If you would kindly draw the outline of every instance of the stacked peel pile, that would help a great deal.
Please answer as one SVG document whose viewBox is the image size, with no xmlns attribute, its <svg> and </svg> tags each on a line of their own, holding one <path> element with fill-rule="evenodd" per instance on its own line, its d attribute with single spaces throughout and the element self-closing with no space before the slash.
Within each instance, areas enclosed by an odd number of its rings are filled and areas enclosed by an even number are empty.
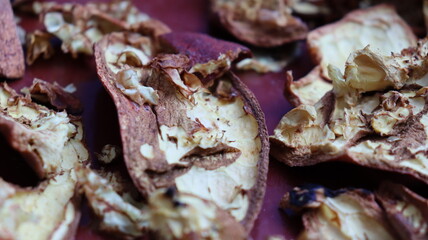
<svg viewBox="0 0 428 240">
<path fill-rule="evenodd" d="M 25 0 L 17 1 L 0 0 L 0 22 L 3 28 L 0 38 L 0 77 L 17 81 L 0 83 L 0 132 L 9 148 L 18 153 L 38 181 L 22 187 L 0 173 L 0 239 L 38 240 L 75 239 L 82 218 L 90 210 L 91 228 L 118 239 L 248 239 L 263 204 L 267 179 L 269 156 L 291 167 L 303 167 L 331 161 L 339 161 L 374 169 L 411 176 L 413 180 L 428 185 L 428 38 L 418 39 L 413 30 L 392 5 L 380 4 L 376 1 L 352 1 L 340 8 L 334 0 L 314 1 L 211 0 L 209 4 L 213 21 L 242 44 L 222 40 L 200 33 L 176 32 L 162 22 L 142 12 L 130 1 L 86 3 L 62 3 Z M 296 186 L 280 200 L 281 211 L 301 216 L 303 227 L 297 239 L 428 239 L 428 199 L 401 182 L 385 182 L 369 190 L 350 186 L 334 189 L 314 184 Z M 83 113 L 85 107 L 74 94 L 74 85 L 64 86 L 35 78 L 30 86 L 18 89 L 20 79 L 27 75 L 25 68 L 36 68 L 36 63 L 54 57 L 58 49 L 74 59 L 85 55 L 94 62 L 99 81 L 114 103 L 118 121 L 120 135 L 121 147 L 106 144 L 101 153 L 94 153 L 87 147 Z M 253 70 L 260 73 L 282 71 L 299 53 L 286 53 L 279 59 L 268 54 L 280 48 L 304 40 L 315 67 L 304 77 L 294 80 L 292 71 L 284 71 L 284 96 L 296 107 L 284 115 L 269 138 L 264 114 L 255 96 L 236 71 Z M 32 14 L 41 20 L 40 28 L 27 33 L 15 23 L 18 14 Z M 428 14 L 428 1 L 420 1 L 418 14 Z"/>
</svg>

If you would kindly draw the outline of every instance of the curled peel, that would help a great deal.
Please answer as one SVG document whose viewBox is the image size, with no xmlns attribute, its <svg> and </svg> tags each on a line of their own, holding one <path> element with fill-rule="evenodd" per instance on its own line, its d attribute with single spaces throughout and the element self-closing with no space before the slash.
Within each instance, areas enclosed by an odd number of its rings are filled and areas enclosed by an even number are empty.
<svg viewBox="0 0 428 240">
<path fill-rule="evenodd" d="M 271 1 L 255 1 L 241 0 L 237 1 L 211 0 L 211 6 L 212 10 L 224 27 L 237 38 L 255 46 L 266 47 L 273 47 L 294 41 L 304 39 L 307 33 L 307 26 L 297 18 L 291 15 L 291 7 L 287 1 L 279 1 L 275 0 Z"/>
<path fill-rule="evenodd" d="M 69 115 L 65 112 L 58 112 L 36 103 L 32 102 L 30 96 L 19 95 L 5 84 L 0 87 L 0 131 L 12 147 L 22 155 L 43 181 L 35 188 L 24 188 L 10 184 L 0 178 L 0 239 L 67 239 L 74 235 L 80 216 L 79 206 L 80 196 L 77 192 L 77 181 L 75 173 L 75 167 L 86 163 L 89 155 L 83 143 L 82 123 L 78 117 Z M 48 83 L 37 80 L 37 82 L 49 88 Z"/>
<path fill-rule="evenodd" d="M 372 50 L 377 52 L 382 55 L 388 55 L 393 52 L 398 53 L 403 49 L 409 47 L 416 46 L 417 38 L 408 25 L 400 17 L 392 6 L 383 4 L 366 9 L 353 11 L 337 22 L 323 26 L 312 31 L 308 35 L 307 43 L 314 62 L 319 65 L 315 68 L 306 76 L 294 82 L 288 77 L 285 89 L 285 95 L 294 105 L 305 104 L 313 104 L 319 100 L 327 92 L 332 89 L 331 80 L 328 74 L 328 65 L 330 64 L 338 67 L 343 73 L 346 60 L 352 52 L 363 48 L 369 45 Z"/>
<path fill-rule="evenodd" d="M 284 116 L 271 137 L 272 149 L 271 154 L 277 159 L 291 166 L 302 166 L 311 165 L 321 162 L 337 160 L 351 162 L 359 165 L 412 175 L 424 181 L 428 181 L 428 172 L 424 169 L 427 164 L 425 154 L 427 135 L 426 131 L 427 122 L 426 91 L 428 67 L 427 40 L 421 40 L 417 47 L 403 50 L 401 54 L 384 57 L 373 52 L 367 48 L 353 53 L 348 60 L 343 76 L 337 68 L 329 67 L 330 75 L 333 82 L 333 89 L 314 105 L 302 105 L 292 110 Z"/>
<path fill-rule="evenodd" d="M 244 85 L 227 69 L 231 67 L 218 59 L 224 59 L 228 62 L 232 62 L 240 55 L 238 45 L 195 34 L 169 34 L 161 37 L 161 44 L 151 43 L 137 47 L 130 45 L 128 33 L 115 33 L 107 36 L 95 46 L 98 72 L 102 82 L 112 97 L 118 110 L 125 161 L 131 176 L 136 186 L 143 195 L 148 197 L 158 188 L 176 187 L 179 193 L 188 193 L 213 202 L 243 223 L 248 232 L 260 207 L 261 196 L 263 196 L 266 173 L 267 150 L 266 131 L 261 111 L 254 97 Z M 152 89 L 158 96 L 158 101 L 154 103 L 147 102 L 140 104 L 130 97 L 117 86 L 117 73 L 125 69 L 139 72 L 138 86 Z M 126 49 L 131 49 L 139 59 L 115 64 Z M 185 45 L 183 39 L 193 38 L 194 45 Z"/>
</svg>

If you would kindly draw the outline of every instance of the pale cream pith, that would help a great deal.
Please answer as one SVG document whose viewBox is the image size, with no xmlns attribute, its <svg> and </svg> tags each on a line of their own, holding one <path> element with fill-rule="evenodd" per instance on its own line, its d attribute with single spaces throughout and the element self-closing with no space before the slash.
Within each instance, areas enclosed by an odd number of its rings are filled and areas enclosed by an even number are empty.
<svg viewBox="0 0 428 240">
<path fill-rule="evenodd" d="M 70 230 L 69 229 L 74 222 L 78 211 L 70 200 L 75 195 L 76 185 L 76 177 L 73 169 L 58 175 L 44 183 L 45 186 L 35 189 L 31 191 L 23 189 L 14 191 L 6 196 L 0 196 L 0 239 L 22 239 L 43 240 L 50 239 L 54 240 L 65 239 Z M 7 184 L 0 179 L 0 185 Z"/>
<path fill-rule="evenodd" d="M 338 67 L 343 72 L 345 63 L 348 57 L 352 52 L 370 45 L 370 48 L 376 50 L 382 55 L 388 55 L 392 52 L 399 52 L 405 48 L 416 45 L 416 38 L 413 36 L 409 36 L 409 31 L 401 25 L 395 22 L 399 17 L 393 9 L 389 8 L 376 8 L 359 15 L 351 18 L 347 21 L 342 21 L 329 31 L 325 30 L 315 37 L 315 34 L 309 33 L 308 38 L 312 46 L 316 48 L 321 57 L 321 65 L 324 75 L 328 77 L 328 72 L 327 68 L 330 64 Z M 327 29 L 325 27 L 320 29 Z"/>
<path fill-rule="evenodd" d="M 33 135 L 34 140 L 32 145 L 28 145 L 28 150 L 37 153 L 43 161 L 39 163 L 43 166 L 43 171 L 48 175 L 58 173 L 58 169 L 67 170 L 72 168 L 79 162 L 88 158 L 87 152 L 81 141 L 83 137 L 83 131 L 80 123 L 72 123 L 65 112 L 55 112 L 43 107 L 36 109 L 27 105 L 23 100 L 19 99 L 15 102 L 9 100 L 10 94 L 3 89 L 0 89 L 0 107 L 6 112 L 8 116 L 1 116 L 5 119 L 22 123 L 19 127 L 20 131 Z M 81 156 L 82 153 L 86 153 L 85 156 Z"/>
<path fill-rule="evenodd" d="M 183 147 L 188 151 L 182 151 L 183 155 L 190 150 L 197 146 L 204 148 L 214 147 L 220 143 L 223 143 L 241 150 L 241 156 L 231 165 L 213 170 L 206 170 L 200 167 L 193 166 L 186 174 L 176 178 L 177 187 L 180 191 L 190 193 L 208 200 L 212 200 L 219 206 L 224 209 L 229 210 L 237 220 L 241 220 L 245 217 L 249 203 L 248 195 L 239 193 L 243 190 L 250 190 L 255 184 L 258 170 L 257 165 L 261 148 L 261 142 L 258 136 L 258 124 L 254 117 L 244 111 L 244 104 L 241 98 L 238 98 L 232 102 L 223 102 L 214 96 L 201 90 L 193 94 L 194 99 L 194 103 L 187 102 L 187 116 L 194 121 L 199 120 L 203 125 L 209 129 L 208 132 L 197 132 L 190 136 L 186 136 L 189 145 Z M 176 151 L 172 145 L 173 143 L 168 141 L 165 145 L 167 138 L 163 138 L 164 140 L 160 142 L 160 147 L 165 153 L 168 162 L 173 163 L 168 156 L 177 159 L 177 153 L 169 153 Z M 184 149 L 180 145 L 178 149 Z M 163 130 L 161 135 L 165 134 Z M 163 148 L 166 145 L 170 147 Z"/>
<path fill-rule="evenodd" d="M 416 45 L 416 36 L 411 32 L 410 28 L 397 14 L 393 8 L 386 6 L 380 6 L 362 10 L 358 10 L 350 13 L 339 22 L 327 25 L 311 31 L 308 35 L 308 44 L 315 57 L 315 61 L 319 63 L 320 71 L 312 72 L 305 76 L 302 80 L 295 83 L 291 83 L 291 90 L 300 100 L 301 104 L 315 104 L 326 93 L 332 89 L 332 84 L 324 79 L 330 79 L 328 72 L 328 65 L 336 66 L 343 74 L 345 68 L 345 64 L 350 54 L 355 51 L 363 48 L 369 46 L 372 50 L 381 55 L 389 55 L 392 53 L 400 53 L 402 49 Z M 371 74 L 376 73 L 373 69 L 361 67 L 358 69 L 363 72 L 371 70 Z M 361 63 L 369 64 L 363 56 L 360 60 Z M 370 84 L 370 82 L 359 81 L 358 83 L 363 85 Z M 303 84 L 303 79 L 311 79 L 307 83 Z M 358 64 L 358 59 L 354 62 Z"/>
</svg>

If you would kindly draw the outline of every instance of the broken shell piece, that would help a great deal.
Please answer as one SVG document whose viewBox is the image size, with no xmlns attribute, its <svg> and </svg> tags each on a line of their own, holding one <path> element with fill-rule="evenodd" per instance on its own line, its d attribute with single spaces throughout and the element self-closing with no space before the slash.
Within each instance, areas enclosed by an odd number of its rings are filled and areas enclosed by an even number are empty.
<svg viewBox="0 0 428 240">
<path fill-rule="evenodd" d="M 44 178 L 71 169 L 77 164 L 86 162 L 88 158 L 88 153 L 83 143 L 83 136 L 82 123 L 78 117 L 71 117 L 65 112 L 57 112 L 46 107 L 32 102 L 30 98 L 18 94 L 4 83 L 0 88 L 0 131 L 5 137 L 10 144 L 12 148 L 21 153 L 40 178 Z"/>
<path fill-rule="evenodd" d="M 0 23 L 2 28 L 2 32 L 0 35 L 0 77 L 11 78 L 21 78 L 24 74 L 25 69 L 24 56 L 23 50 L 20 42 L 17 30 L 17 26 L 15 22 L 12 8 L 9 0 L 1 0 L 0 5 L 2 6 L 0 9 Z"/>
<path fill-rule="evenodd" d="M 138 237 L 149 231 L 153 232 L 163 239 L 188 239 L 189 236 L 199 239 L 245 239 L 245 232 L 242 226 L 227 213 L 219 208 L 213 203 L 191 195 L 179 193 L 172 188 L 167 190 L 161 189 L 154 192 L 149 196 L 148 203 L 146 204 L 136 202 L 127 196 L 118 194 L 112 186 L 110 182 L 97 175 L 92 171 L 88 169 L 79 169 L 79 180 L 91 207 L 97 216 L 101 218 L 101 226 L 104 231 L 108 231 L 114 234 L 129 237 Z"/>
<path fill-rule="evenodd" d="M 246 232 L 250 229 L 259 210 L 263 194 L 266 175 L 268 146 L 266 139 L 266 130 L 263 116 L 257 102 L 252 94 L 234 75 L 228 72 L 230 66 L 217 62 L 220 56 L 226 56 L 232 63 L 240 54 L 238 45 L 221 41 L 199 34 L 169 34 L 161 36 L 162 42 L 160 48 L 150 54 L 145 54 L 149 62 L 141 67 L 122 65 L 127 69 L 134 69 L 141 72 L 140 84 L 155 90 L 159 96 L 157 104 L 138 104 L 121 91 L 116 84 L 115 73 L 121 70 L 114 63 L 125 49 L 131 49 L 135 52 L 144 52 L 144 46 L 139 47 L 129 44 L 129 33 L 115 33 L 107 36 L 95 46 L 98 73 L 102 82 L 112 97 L 118 109 L 125 163 L 136 186 L 143 195 L 148 197 L 159 188 L 176 187 L 179 193 L 188 193 L 212 202 L 233 216 L 245 226 Z M 210 73 L 214 73 L 209 81 L 208 88 L 201 85 L 205 69 Z M 192 45 L 182 39 L 192 38 Z M 219 71 L 225 74 L 219 76 Z"/>
<path fill-rule="evenodd" d="M 345 161 L 368 167 L 408 174 L 428 182 L 428 173 L 424 168 L 428 164 L 425 154 L 427 143 L 427 102 L 426 94 L 428 67 L 428 40 L 419 41 L 418 47 L 403 50 L 401 54 L 397 54 L 387 57 L 376 54 L 367 48 L 352 53 L 347 63 L 344 76 L 337 68 L 329 67 L 330 75 L 333 81 L 333 89 L 314 105 L 301 105 L 287 113 L 282 119 L 271 137 L 272 149 L 271 154 L 277 159 L 291 166 L 304 166 L 316 164 L 321 162 L 338 160 Z"/>
<path fill-rule="evenodd" d="M 297 187 L 285 195 L 281 202 L 281 207 L 285 209 L 301 210 L 308 209 L 303 215 L 303 221 L 304 229 L 300 234 L 298 239 L 397 239 L 396 234 L 385 217 L 382 208 L 376 203 L 374 195 L 370 192 L 360 189 L 342 189 L 334 191 L 318 186 L 309 186 L 301 188 Z"/>
<path fill-rule="evenodd" d="M 33 4 L 34 12 L 42 13 L 42 20 L 45 26 L 47 32 L 57 37 L 62 40 L 62 50 L 67 53 L 70 52 L 74 58 L 80 53 L 89 55 L 93 54 L 92 46 L 106 34 L 117 31 L 134 31 L 155 37 L 159 35 L 170 31 L 168 27 L 159 21 L 152 19 L 147 15 L 141 12 L 133 5 L 131 1 L 114 1 L 107 3 L 88 3 L 84 5 L 80 4 L 60 4 L 49 2 L 37 2 Z"/>
<path fill-rule="evenodd" d="M 291 15 L 291 7 L 288 1 L 264 1 L 260 0 L 256 1 L 242 0 L 236 1 L 216 0 L 212 0 L 211 6 L 212 10 L 224 27 L 238 39 L 256 46 L 263 47 L 273 47 L 294 41 L 304 39 L 307 33 L 307 26 L 299 19 Z"/>
<path fill-rule="evenodd" d="M 0 239 L 21 239 L 25 240 L 68 239 L 73 238 L 78 226 L 80 215 L 79 206 L 80 198 L 76 190 L 76 178 L 74 170 L 68 170 L 45 180 L 40 185 L 33 189 L 19 187 L 6 182 L 0 178 Z"/>
<path fill-rule="evenodd" d="M 391 224 L 398 233 L 402 239 L 423 239 L 428 237 L 428 200 L 418 195 L 401 185 L 390 183 L 383 183 L 380 188 L 375 194 L 378 201 L 383 208 Z"/>
<path fill-rule="evenodd" d="M 401 19 L 392 6 L 383 4 L 366 9 L 354 11 L 348 14 L 341 20 L 335 23 L 323 26 L 310 32 L 308 35 L 307 43 L 314 62 L 320 65 L 315 68 L 306 76 L 294 82 L 288 76 L 286 87 L 285 95 L 289 101 L 296 106 L 300 104 L 313 104 L 319 100 L 326 93 L 332 89 L 331 80 L 328 74 L 328 64 L 337 66 L 343 74 L 345 63 L 352 52 L 363 48 L 369 45 L 372 50 L 382 55 L 389 55 L 392 53 L 399 53 L 402 49 L 416 45 L 417 39 L 409 26 Z"/>
<path fill-rule="evenodd" d="M 36 32 L 30 33 L 26 36 L 26 42 L 27 54 L 26 61 L 28 65 L 30 65 L 34 63 L 36 59 L 40 57 L 41 56 L 43 56 L 43 59 L 48 59 L 53 56 L 54 52 L 54 50 L 50 42 L 52 35 L 48 33 L 39 30 L 34 31 Z"/>
</svg>

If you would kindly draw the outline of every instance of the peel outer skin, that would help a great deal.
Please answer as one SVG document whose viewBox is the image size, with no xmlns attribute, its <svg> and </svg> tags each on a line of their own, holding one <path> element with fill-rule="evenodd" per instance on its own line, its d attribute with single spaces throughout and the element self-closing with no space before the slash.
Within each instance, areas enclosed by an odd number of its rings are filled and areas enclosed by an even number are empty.
<svg viewBox="0 0 428 240">
<path fill-rule="evenodd" d="M 125 162 L 137 188 L 146 196 L 150 195 L 156 188 L 171 186 L 174 182 L 175 177 L 184 174 L 174 169 L 171 173 L 179 175 L 164 175 L 154 176 L 160 179 L 158 182 L 159 187 L 153 184 L 150 175 L 147 174 L 144 169 L 165 169 L 166 172 L 169 167 L 166 161 L 152 160 L 148 161 L 147 157 L 152 157 L 152 150 L 142 156 L 133 154 L 133 152 L 140 151 L 140 146 L 145 142 L 134 142 L 133 144 L 131 139 L 139 139 L 139 137 L 130 137 L 133 135 L 148 131 L 147 129 L 141 130 L 135 130 L 144 127 L 151 126 L 151 133 L 157 133 L 156 124 L 150 124 L 156 121 L 156 115 L 151 111 L 151 107 L 147 105 L 139 105 L 131 101 L 127 97 L 120 93 L 112 83 L 114 83 L 115 74 L 108 68 L 104 58 L 104 49 L 111 43 L 118 40 L 123 42 L 123 36 L 113 34 L 104 38 L 95 48 L 95 54 L 97 61 L 98 73 L 104 85 L 114 100 L 117 108 L 121 127 L 122 139 L 124 146 L 128 144 L 135 145 L 134 147 L 124 147 Z M 255 114 L 255 119 L 259 127 L 259 135 L 261 138 L 262 149 L 260 153 L 260 159 L 257 163 L 258 174 L 253 187 L 247 191 L 250 206 L 242 222 L 247 232 L 250 229 L 260 208 L 262 198 L 263 198 L 267 167 L 267 144 L 263 137 L 267 132 L 264 123 L 264 118 L 257 103 L 255 102 L 253 94 L 236 78 L 231 74 L 225 74 L 232 83 L 233 88 L 238 90 L 240 95 L 245 102 L 244 109 L 250 113 Z M 197 61 L 198 55 L 191 55 L 198 52 L 197 47 L 196 50 L 190 50 L 188 55 L 183 58 L 182 55 L 167 55 L 157 58 L 157 62 L 152 63 L 153 70 L 159 80 L 157 81 L 170 81 L 174 84 L 181 84 L 175 80 L 171 80 L 175 75 L 174 70 L 167 70 L 172 69 L 179 62 L 170 62 L 162 60 L 164 59 L 182 59 L 179 61 L 194 61 L 194 63 L 206 63 Z M 186 97 L 190 88 L 187 86 L 176 85 L 178 90 Z M 153 151 L 155 160 L 159 158 L 160 151 Z M 130 127 L 132 122 L 139 122 L 138 127 Z M 184 69 L 190 69 L 192 64 L 183 66 Z M 154 150 L 159 148 L 148 141 Z M 188 70 L 183 70 L 182 74 L 189 76 L 186 72 Z M 208 60 L 217 61 L 217 56 Z M 143 149 L 148 150 L 152 149 L 145 145 Z M 180 49 L 179 45 L 173 45 L 175 49 Z M 163 93 L 159 93 L 160 99 L 162 101 Z M 158 109 L 157 104 L 151 106 Z M 129 128 L 132 134 L 126 132 Z M 210 78 L 208 83 L 213 81 Z"/>
</svg>

